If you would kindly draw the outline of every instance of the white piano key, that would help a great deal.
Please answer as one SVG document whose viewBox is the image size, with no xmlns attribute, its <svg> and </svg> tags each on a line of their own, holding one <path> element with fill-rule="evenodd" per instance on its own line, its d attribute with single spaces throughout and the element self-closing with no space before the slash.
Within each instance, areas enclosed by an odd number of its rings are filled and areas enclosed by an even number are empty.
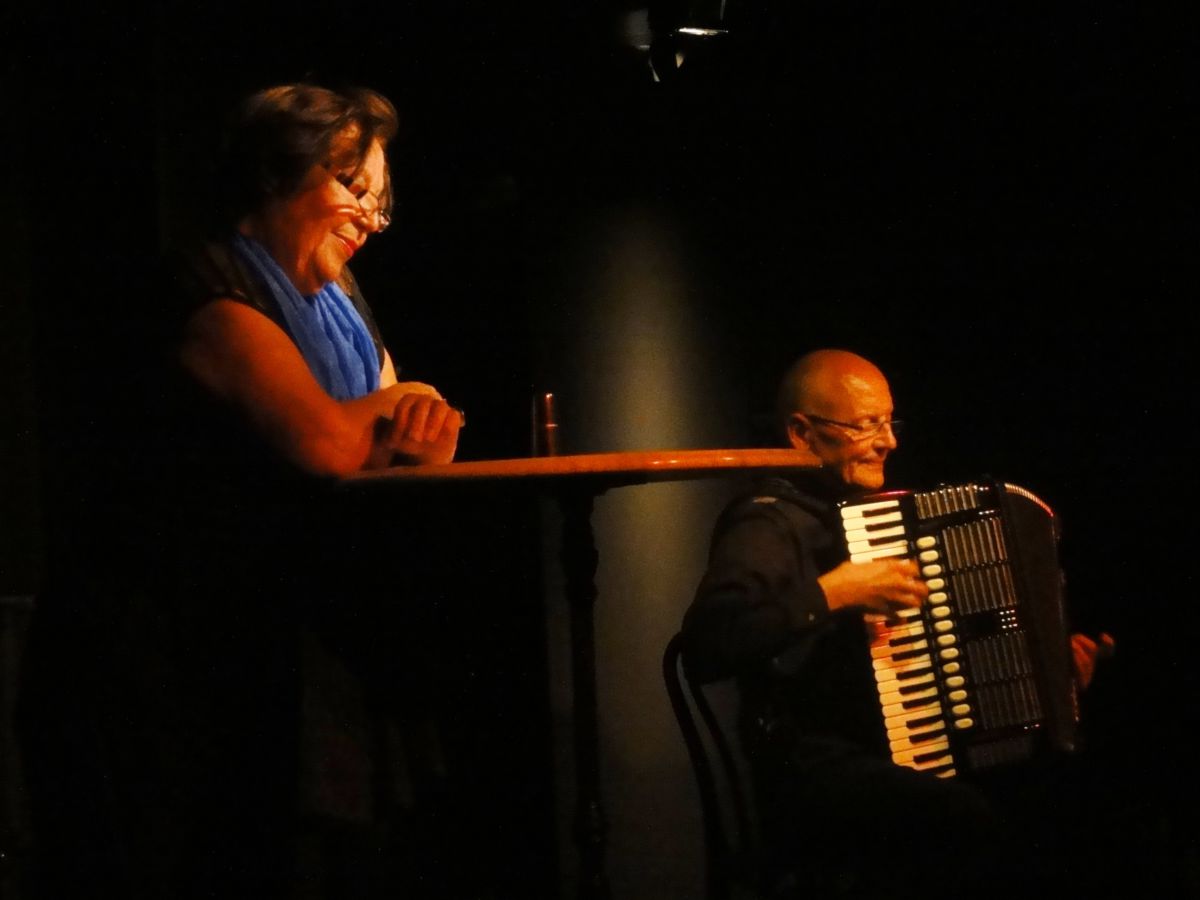
<svg viewBox="0 0 1200 900">
<path fill-rule="evenodd" d="M 923 739 L 911 740 L 904 737 L 889 741 L 889 748 L 894 758 L 897 753 L 911 752 L 915 753 L 930 752 L 938 752 L 949 748 L 949 739 L 944 735 Z"/>
<path fill-rule="evenodd" d="M 873 633 L 878 636 L 892 629 L 916 622 L 919 623 L 921 618 L 921 608 L 905 607 L 887 615 L 876 613 L 864 613 L 863 618 L 873 626 Z"/>
<path fill-rule="evenodd" d="M 940 733 L 944 733 L 946 729 L 945 723 L 939 721 L 930 724 L 912 725 L 905 723 L 894 724 L 886 728 L 886 733 L 889 740 L 907 737 L 912 738 Z"/>
<path fill-rule="evenodd" d="M 935 712 L 940 714 L 942 710 L 940 700 L 936 697 L 925 698 L 926 702 L 922 703 L 916 703 L 909 701 L 908 705 L 897 703 L 882 705 L 881 710 L 885 720 L 894 719 L 914 714 L 928 715 Z"/>
<path fill-rule="evenodd" d="M 872 561 L 876 559 L 893 558 L 902 558 L 907 556 L 907 550 L 903 548 L 896 548 L 881 552 L 877 552 L 853 554 L 850 558 L 852 562 L 857 563 Z"/>
<path fill-rule="evenodd" d="M 876 559 L 901 556 L 907 556 L 909 551 L 907 541 L 892 541 L 885 544 L 873 544 L 869 542 L 859 542 L 847 545 L 851 560 L 855 562 L 868 561 Z"/>
<path fill-rule="evenodd" d="M 923 658 L 893 662 L 878 660 L 873 661 L 873 668 L 876 674 L 877 681 L 881 679 L 894 679 L 898 680 L 928 671 L 933 671 L 933 660 L 927 655 Z"/>
<path fill-rule="evenodd" d="M 948 725 L 943 721 L 938 721 L 932 724 L 914 726 L 894 716 L 884 727 L 889 740 L 895 739 L 907 736 L 917 736 L 925 734 L 932 735 L 940 732 L 947 733 Z M 923 721 L 920 717 L 913 721 Z"/>
<path fill-rule="evenodd" d="M 947 766 L 951 767 L 945 772 L 939 772 L 935 773 L 939 777 L 952 777 L 955 773 L 953 756 L 949 754 L 930 760 L 924 760 L 918 763 L 912 763 L 909 767 L 919 771 L 928 771 Z"/>
<path fill-rule="evenodd" d="M 915 624 L 919 625 L 922 617 L 922 609 L 915 607 L 906 607 L 894 611 L 889 615 L 883 616 L 876 620 L 876 630 L 877 634 L 896 628 Z"/>
<path fill-rule="evenodd" d="M 936 698 L 938 694 L 936 687 L 925 688 L 925 689 L 908 693 L 900 691 L 880 691 L 880 699 L 885 708 L 891 705 L 909 703 L 923 699 Z"/>
<path fill-rule="evenodd" d="M 880 658 L 872 661 L 872 667 L 875 672 L 889 678 L 904 679 L 923 672 L 934 670 L 934 662 L 928 654 L 922 654 L 917 656 L 899 659 L 893 658 Z"/>
<path fill-rule="evenodd" d="M 918 649 L 906 650 L 893 653 L 890 657 L 879 657 L 879 659 L 898 665 L 913 661 L 917 661 L 924 658 L 928 658 L 927 649 L 922 649 L 925 642 L 922 641 Z"/>
<path fill-rule="evenodd" d="M 844 519 L 860 518 L 871 512 L 878 512 L 886 510 L 899 509 L 899 500 L 881 500 L 872 502 L 845 507 L 841 510 L 841 514 Z"/>
<path fill-rule="evenodd" d="M 918 628 L 910 629 L 898 629 L 887 634 L 881 635 L 878 642 L 880 646 L 885 646 L 890 649 L 890 656 L 895 656 L 907 649 L 915 649 L 914 645 L 927 637 L 923 629 Z"/>
<path fill-rule="evenodd" d="M 875 669 L 875 677 L 876 683 L 892 682 L 900 684 L 911 684 L 918 678 L 933 678 L 935 673 L 933 661 L 925 662 L 918 660 L 916 666 L 910 665 L 911 660 L 898 660 L 893 666 L 879 664 L 870 666 Z"/>
<path fill-rule="evenodd" d="M 940 704 L 933 704 L 933 706 L 924 710 L 908 710 L 902 715 L 897 716 L 885 717 L 885 729 L 890 729 L 904 727 L 910 729 L 914 729 L 930 727 L 944 727 L 945 718 Z"/>
<path fill-rule="evenodd" d="M 878 689 L 883 697 L 883 692 L 905 694 L 906 692 L 910 694 L 918 687 L 925 685 L 936 684 L 935 675 L 931 672 L 917 674 L 905 679 L 886 678 L 887 672 L 875 672 Z"/>
<path fill-rule="evenodd" d="M 861 527 L 865 528 L 878 524 L 886 524 L 894 522 L 903 522 L 903 514 L 898 507 L 893 507 L 890 511 L 883 511 L 870 515 L 855 515 L 852 510 L 846 509 L 842 510 L 843 526 L 844 530 Z"/>
<path fill-rule="evenodd" d="M 878 640 L 892 640 L 898 638 L 919 636 L 924 635 L 925 631 L 922 623 L 919 621 L 906 624 L 900 624 L 892 626 L 883 626 L 878 629 Z"/>
<path fill-rule="evenodd" d="M 890 729 L 903 727 L 912 730 L 943 726 L 946 718 L 939 706 L 937 709 L 929 708 L 922 710 L 918 709 L 906 710 L 901 714 L 884 718 L 885 729 Z"/>
<path fill-rule="evenodd" d="M 892 753 L 893 760 L 902 765 L 908 765 L 916 761 L 916 757 L 924 757 L 928 754 L 930 759 L 936 759 L 938 752 L 949 750 L 949 742 L 946 738 L 941 741 L 930 742 L 927 746 L 915 747 Z"/>
<path fill-rule="evenodd" d="M 858 542 L 870 542 L 893 537 L 905 538 L 906 533 L 904 527 L 877 527 L 858 528 L 844 532 L 847 542 L 852 547 Z"/>
<path fill-rule="evenodd" d="M 872 658 L 891 660 L 897 664 L 916 659 L 921 654 L 927 652 L 927 642 L 923 635 L 912 637 L 897 637 L 880 650 L 885 649 L 889 652 L 878 654 L 872 654 Z"/>
<path fill-rule="evenodd" d="M 902 646 L 892 646 L 885 643 L 872 646 L 870 652 L 872 659 L 880 659 L 891 658 L 901 652 L 914 652 L 927 650 L 929 645 L 927 640 L 921 639 L 912 642 Z"/>
</svg>

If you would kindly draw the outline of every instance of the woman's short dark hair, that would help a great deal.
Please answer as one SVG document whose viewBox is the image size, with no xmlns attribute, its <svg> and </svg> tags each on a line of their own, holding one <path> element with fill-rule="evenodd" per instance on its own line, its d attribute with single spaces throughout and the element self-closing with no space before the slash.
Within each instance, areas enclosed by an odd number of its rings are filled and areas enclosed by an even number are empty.
<svg viewBox="0 0 1200 900">
<path fill-rule="evenodd" d="M 222 208 L 231 222 L 262 208 L 270 200 L 289 196 L 297 191 L 306 175 L 314 165 L 329 164 L 335 169 L 358 168 L 374 140 L 379 139 L 385 146 L 398 132 L 398 120 L 395 108 L 383 95 L 365 88 L 351 88 L 337 91 L 309 84 L 290 84 L 265 89 L 246 98 L 235 111 L 227 127 L 220 158 L 221 182 L 227 194 Z M 390 189 L 381 200 L 390 207 Z"/>
</svg>

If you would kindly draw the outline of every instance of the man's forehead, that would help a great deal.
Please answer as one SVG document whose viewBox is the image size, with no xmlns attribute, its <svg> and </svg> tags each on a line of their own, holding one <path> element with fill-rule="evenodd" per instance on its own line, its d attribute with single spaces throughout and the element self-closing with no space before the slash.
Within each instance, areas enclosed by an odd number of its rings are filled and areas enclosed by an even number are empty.
<svg viewBox="0 0 1200 900">
<path fill-rule="evenodd" d="M 893 404 L 888 384 L 882 375 L 869 372 L 842 372 L 824 382 L 816 398 L 825 411 L 813 410 L 819 414 L 824 414 L 830 417 L 851 420 L 891 415 Z"/>
</svg>

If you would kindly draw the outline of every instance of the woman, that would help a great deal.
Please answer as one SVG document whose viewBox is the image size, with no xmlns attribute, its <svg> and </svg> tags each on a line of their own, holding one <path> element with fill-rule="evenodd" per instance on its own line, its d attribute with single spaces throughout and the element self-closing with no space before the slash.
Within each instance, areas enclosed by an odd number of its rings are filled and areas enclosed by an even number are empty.
<svg viewBox="0 0 1200 900">
<path fill-rule="evenodd" d="M 111 577 L 69 572 L 41 598 L 28 650 L 22 728 L 33 806 L 40 897 L 112 895 L 131 897 L 278 897 L 294 892 L 303 811 L 347 822 L 362 821 L 370 802 L 371 765 L 364 755 L 361 677 L 385 654 L 400 649 L 379 635 L 420 632 L 419 624 L 394 618 L 419 612 L 427 585 L 417 550 L 405 561 L 401 580 L 369 549 L 383 542 L 383 527 L 338 493 L 334 477 L 377 466 L 449 462 L 464 418 L 427 384 L 401 381 L 346 263 L 389 222 L 391 195 L 385 149 L 398 128 L 393 106 L 377 92 L 288 85 L 255 93 L 236 111 L 223 150 L 222 226 L 175 267 L 166 292 L 168 375 L 146 377 L 160 390 L 159 443 L 147 443 L 137 537 L 125 543 Z M 323 730 L 313 750 L 311 721 L 331 692 L 341 697 L 332 716 L 342 732 Z"/>
<path fill-rule="evenodd" d="M 451 461 L 463 419 L 427 384 L 397 382 L 395 368 L 345 265 L 373 234 L 383 231 L 390 220 L 391 193 L 384 149 L 397 130 L 395 111 L 384 97 L 363 89 L 340 94 L 310 86 L 292 85 L 266 90 L 248 99 L 234 123 L 225 162 L 233 190 L 228 204 L 237 223 L 224 244 L 208 247 L 208 261 L 224 269 L 233 282 L 200 270 L 192 289 L 198 307 L 188 321 L 180 353 L 182 364 L 204 387 L 242 412 L 285 459 L 316 475 L 338 475 L 399 461 L 422 463 Z"/>
</svg>

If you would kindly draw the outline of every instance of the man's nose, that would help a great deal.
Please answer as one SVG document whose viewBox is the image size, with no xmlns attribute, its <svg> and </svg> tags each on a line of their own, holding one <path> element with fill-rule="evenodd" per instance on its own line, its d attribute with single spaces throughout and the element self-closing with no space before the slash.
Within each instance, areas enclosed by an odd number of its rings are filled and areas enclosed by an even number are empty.
<svg viewBox="0 0 1200 900">
<path fill-rule="evenodd" d="M 890 422 L 883 425 L 875 436 L 875 442 L 876 446 L 888 448 L 890 450 L 894 450 L 898 445 L 897 439 Z"/>
</svg>

